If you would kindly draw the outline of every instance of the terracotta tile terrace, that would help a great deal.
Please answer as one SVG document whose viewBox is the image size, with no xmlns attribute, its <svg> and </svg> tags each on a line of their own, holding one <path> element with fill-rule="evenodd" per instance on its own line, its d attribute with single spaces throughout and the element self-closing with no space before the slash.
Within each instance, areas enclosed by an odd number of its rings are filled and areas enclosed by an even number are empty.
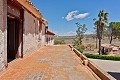
<svg viewBox="0 0 120 80">
<path fill-rule="evenodd" d="M 97 80 L 97 78 L 96 78 L 88 67 L 83 65 L 81 62 L 80 58 L 68 47 L 70 46 L 63 45 L 61 46 L 48 46 L 41 48 L 37 51 L 27 56 L 26 54 L 25 58 L 21 59 L 17 59 L 10 63 L 9 64 L 8 68 L 1 73 L 0 80 Z"/>
</svg>

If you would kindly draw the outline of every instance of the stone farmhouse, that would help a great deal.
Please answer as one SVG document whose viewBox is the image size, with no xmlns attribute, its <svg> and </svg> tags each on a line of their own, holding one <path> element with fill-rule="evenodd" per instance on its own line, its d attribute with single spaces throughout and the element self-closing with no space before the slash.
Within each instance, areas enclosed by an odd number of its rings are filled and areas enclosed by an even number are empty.
<svg viewBox="0 0 120 80">
<path fill-rule="evenodd" d="M 2 70 L 7 67 L 9 67 L 8 63 L 13 60 L 17 58 L 25 58 L 23 57 L 27 54 L 31 54 L 30 53 L 45 45 L 53 45 L 54 43 L 54 35 L 56 35 L 52 32 L 50 32 L 46 26 L 48 23 L 43 17 L 39 10 L 37 10 L 33 4 L 28 0 L 0 0 L 0 70 Z"/>
<path fill-rule="evenodd" d="M 46 40 L 45 38 L 46 42 L 46 45 L 54 45 L 54 36 L 55 34 L 53 32 L 49 31 L 47 26 L 46 25 L 45 32 L 45 36 Z"/>
</svg>

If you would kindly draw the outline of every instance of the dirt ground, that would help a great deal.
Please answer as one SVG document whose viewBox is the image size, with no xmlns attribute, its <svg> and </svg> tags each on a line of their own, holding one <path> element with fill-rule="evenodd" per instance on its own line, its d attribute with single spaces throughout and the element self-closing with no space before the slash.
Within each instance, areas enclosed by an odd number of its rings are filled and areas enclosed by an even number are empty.
<svg viewBox="0 0 120 80">
<path fill-rule="evenodd" d="M 96 47 L 96 39 L 90 38 L 84 38 L 83 41 L 82 41 L 84 46 L 87 46 L 89 44 L 95 45 L 92 47 L 92 50 L 85 50 L 84 53 L 93 53 L 98 54 L 98 44 L 100 43 L 97 43 L 97 50 Z M 66 45 L 67 44 L 71 44 L 71 46 L 74 42 L 74 40 L 72 40 L 76 37 L 70 38 L 72 37 L 61 37 L 56 39 L 63 39 Z M 112 44 L 116 45 L 120 47 L 120 40 L 118 39 L 113 39 Z M 103 38 L 105 39 L 102 39 L 102 44 L 109 44 L 110 42 L 111 41 L 107 38 Z M 110 53 L 109 55 L 114 56 L 120 56 L 120 51 L 119 54 L 114 54 Z"/>
<path fill-rule="evenodd" d="M 84 45 L 91 44 L 93 44 L 94 45 L 91 51 L 87 50 L 89 51 L 84 51 L 84 53 L 98 53 L 98 44 L 100 43 L 97 43 L 97 50 L 96 47 L 96 40 L 91 38 L 87 39 L 89 40 L 84 39 L 83 42 Z M 113 44 L 120 47 L 120 40 L 118 39 L 113 39 L 112 44 Z M 103 39 L 102 40 L 102 44 L 109 44 L 110 40 L 107 38 Z M 118 55 L 116 56 L 120 56 L 120 50 L 117 54 L 112 54 L 114 53 L 107 54 L 113 56 L 114 56 Z"/>
</svg>

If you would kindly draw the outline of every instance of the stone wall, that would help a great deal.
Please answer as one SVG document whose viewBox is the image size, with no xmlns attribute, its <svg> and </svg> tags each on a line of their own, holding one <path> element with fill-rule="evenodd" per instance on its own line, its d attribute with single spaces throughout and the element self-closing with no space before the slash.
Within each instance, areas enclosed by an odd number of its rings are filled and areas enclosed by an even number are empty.
<svg viewBox="0 0 120 80">
<path fill-rule="evenodd" d="M 54 45 L 54 35 L 48 35 L 44 36 L 46 37 L 46 44 L 49 45 Z"/>
<path fill-rule="evenodd" d="M 7 37 L 7 0 L 0 0 L 0 72 L 5 66 L 6 64 L 7 66 L 7 44 L 6 43 L 7 39 L 6 35 Z"/>
<path fill-rule="evenodd" d="M 4 31 L 3 33 L 0 29 L 0 71 L 4 66 Z M 0 26 L 1 26 L 1 25 L 0 24 Z"/>
<path fill-rule="evenodd" d="M 41 46 L 44 46 L 46 44 L 45 41 L 45 35 L 42 35 L 41 38 Z"/>
<path fill-rule="evenodd" d="M 45 26 L 46 25 L 42 24 L 42 28 L 41 35 L 41 44 L 43 47 L 46 43 L 45 42 Z"/>
<path fill-rule="evenodd" d="M 39 22 L 37 18 L 36 18 L 32 15 L 26 11 L 24 13 L 24 27 L 23 42 L 23 55 L 28 54 L 26 53 L 30 53 L 34 51 L 40 47 L 41 41 L 39 40 L 42 40 L 38 38 L 40 38 L 39 30 L 38 26 L 39 27 L 38 21 Z"/>
</svg>

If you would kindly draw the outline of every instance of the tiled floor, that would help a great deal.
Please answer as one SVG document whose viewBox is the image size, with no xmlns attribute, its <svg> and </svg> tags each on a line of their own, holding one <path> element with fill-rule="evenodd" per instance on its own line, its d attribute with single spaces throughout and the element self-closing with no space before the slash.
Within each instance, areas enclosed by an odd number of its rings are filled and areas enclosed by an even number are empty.
<svg viewBox="0 0 120 80">
<path fill-rule="evenodd" d="M 86 66 L 82 65 L 81 61 L 80 63 L 80 58 L 73 52 L 72 52 L 68 46 L 47 46 L 45 47 L 40 49 L 34 53 L 30 54 L 30 55 L 25 57 L 22 59 L 17 59 L 9 64 L 8 68 L 4 71 L 3 71 L 1 75 L 0 80 L 96 80 L 96 79 L 88 69 Z"/>
</svg>

